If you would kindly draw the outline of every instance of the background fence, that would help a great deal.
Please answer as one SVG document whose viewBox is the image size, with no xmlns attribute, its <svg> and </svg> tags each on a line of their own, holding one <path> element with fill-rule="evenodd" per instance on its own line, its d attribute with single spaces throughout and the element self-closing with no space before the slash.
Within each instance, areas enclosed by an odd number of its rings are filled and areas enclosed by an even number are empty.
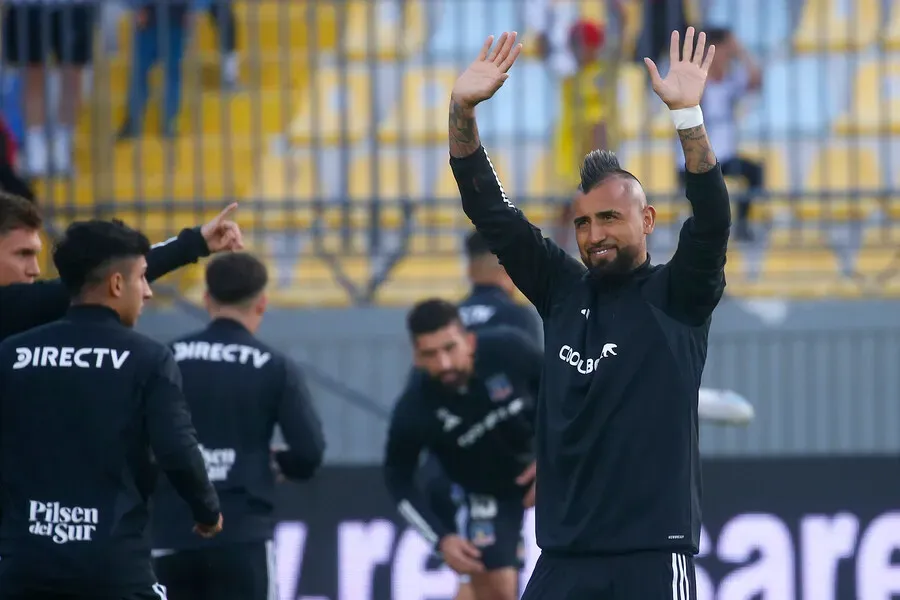
<svg viewBox="0 0 900 600">
<path fill-rule="evenodd" d="M 900 151 L 900 4 L 895 0 L 730 0 L 641 2 L 634 0 L 214 0 L 210 13 L 198 12 L 189 28 L 179 18 L 136 29 L 136 13 L 113 1 L 97 3 L 96 49 L 81 86 L 63 69 L 45 120 L 34 107 L 43 96 L 38 79 L 58 73 L 53 67 L 15 70 L 6 60 L 7 108 L 25 146 L 40 146 L 28 132 L 47 122 L 45 161 L 22 152 L 22 168 L 33 172 L 37 195 L 58 223 L 89 214 L 118 215 L 160 237 L 207 216 L 231 199 L 242 202 L 241 220 L 257 251 L 268 257 L 279 276 L 278 300 L 286 305 L 407 304 L 425 290 L 457 295 L 463 288 L 458 242 L 467 225 L 446 160 L 446 104 L 456 74 L 472 59 L 486 35 L 508 29 L 521 31 L 526 51 L 497 98 L 479 108 L 479 127 L 509 194 L 546 232 L 567 241 L 570 227 L 561 221 L 562 207 L 575 186 L 581 152 L 601 142 L 620 151 L 623 163 L 640 177 L 659 212 L 653 257 L 662 260 L 671 252 L 677 228 L 686 211 L 675 169 L 681 160 L 664 107 L 650 91 L 639 56 L 665 52 L 668 31 L 685 23 L 729 28 L 745 53 L 729 45 L 736 62 L 723 72 L 727 80 L 758 66 L 761 86 L 728 87 L 739 142 L 732 152 L 762 167 L 763 185 L 751 184 L 753 241 L 733 240 L 728 262 L 731 291 L 742 296 L 894 296 L 900 288 L 896 253 Z M 180 66 L 183 83 L 179 110 L 167 120 L 164 91 L 175 88 L 162 66 L 151 75 L 146 115 L 140 125 L 135 81 L 155 42 L 163 65 Z M 574 63 L 569 33 L 579 22 L 587 42 L 602 41 L 594 60 Z M 741 176 L 730 178 L 735 201 L 742 199 L 749 183 Z M 67 121 L 73 119 L 71 163 L 63 161 Z M 7 18 L 7 57 L 11 51 L 10 22 L 27 31 L 22 18 Z M 184 292 L 192 293 L 196 274 L 179 280 Z M 185 35 L 183 57 L 171 41 Z M 78 14 L 56 24 L 76 28 Z"/>
</svg>

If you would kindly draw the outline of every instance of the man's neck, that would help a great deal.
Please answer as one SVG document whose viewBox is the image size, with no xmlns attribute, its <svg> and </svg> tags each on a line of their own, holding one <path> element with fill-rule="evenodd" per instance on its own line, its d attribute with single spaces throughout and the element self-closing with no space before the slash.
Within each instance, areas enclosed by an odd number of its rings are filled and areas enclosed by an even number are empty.
<svg viewBox="0 0 900 600">
<path fill-rule="evenodd" d="M 244 326 L 250 333 L 255 333 L 258 327 L 259 323 L 258 319 L 244 311 L 228 308 L 219 308 L 210 312 L 211 319 L 228 319 L 236 322 Z"/>
</svg>

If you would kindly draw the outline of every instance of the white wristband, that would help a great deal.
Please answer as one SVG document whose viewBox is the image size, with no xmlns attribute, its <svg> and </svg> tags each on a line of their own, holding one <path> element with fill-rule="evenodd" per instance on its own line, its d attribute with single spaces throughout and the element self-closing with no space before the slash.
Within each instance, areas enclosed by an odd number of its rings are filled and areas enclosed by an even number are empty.
<svg viewBox="0 0 900 600">
<path fill-rule="evenodd" d="M 669 111 L 676 129 L 681 130 L 687 129 L 699 126 L 703 124 L 703 115 L 700 105 L 681 109 L 671 110 Z"/>
</svg>

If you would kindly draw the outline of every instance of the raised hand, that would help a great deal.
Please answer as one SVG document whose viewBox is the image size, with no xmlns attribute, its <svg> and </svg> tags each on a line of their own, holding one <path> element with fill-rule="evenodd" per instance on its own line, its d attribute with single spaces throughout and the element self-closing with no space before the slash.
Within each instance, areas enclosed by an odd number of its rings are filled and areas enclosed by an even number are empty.
<svg viewBox="0 0 900 600">
<path fill-rule="evenodd" d="M 706 45 L 706 35 L 703 31 L 697 36 L 696 53 L 694 42 L 694 27 L 688 27 L 683 47 L 683 57 L 679 57 L 680 36 L 677 30 L 672 32 L 670 46 L 670 69 L 665 79 L 661 78 L 657 66 L 650 58 L 643 58 L 650 76 L 653 89 L 665 104 L 672 110 L 691 107 L 699 105 L 704 91 L 709 67 L 715 54 L 715 45 L 710 45 L 704 59 L 704 49 Z"/>
<path fill-rule="evenodd" d="M 521 52 L 522 44 L 516 44 L 517 32 L 505 33 L 500 36 L 496 46 L 492 49 L 494 37 L 489 35 L 481 51 L 479 57 L 459 76 L 452 90 L 452 97 L 454 101 L 467 108 L 472 108 L 479 103 L 492 97 L 503 84 L 509 76 L 508 72 Z"/>
<path fill-rule="evenodd" d="M 202 226 L 201 232 L 211 253 L 215 253 L 223 251 L 237 251 L 243 249 L 242 234 L 240 228 L 231 218 L 232 213 L 237 209 L 237 203 L 232 203 L 208 223 Z"/>
</svg>

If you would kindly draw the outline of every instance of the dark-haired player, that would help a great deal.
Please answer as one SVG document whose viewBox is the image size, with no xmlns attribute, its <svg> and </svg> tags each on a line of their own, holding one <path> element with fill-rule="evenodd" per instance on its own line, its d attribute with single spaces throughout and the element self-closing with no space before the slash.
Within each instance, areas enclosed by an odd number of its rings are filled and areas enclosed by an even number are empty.
<svg viewBox="0 0 900 600">
<path fill-rule="evenodd" d="M 541 234 L 508 199 L 478 136 L 474 109 L 500 89 L 520 51 L 515 33 L 487 40 L 481 54 L 455 82 L 450 105 L 449 134 L 451 162 L 465 211 L 524 295 L 534 304 L 543 318 L 546 350 L 536 421 L 537 488 L 536 533 L 542 552 L 523 597 L 528 600 L 632 600 L 688 600 L 696 597 L 693 558 L 698 550 L 700 527 L 700 467 L 698 445 L 698 392 L 706 356 L 711 316 L 725 288 L 724 269 L 731 219 L 728 196 L 722 175 L 706 134 L 699 105 L 714 47 L 705 52 L 705 35 L 700 33 L 694 53 L 694 29 L 689 27 L 682 50 L 678 32 L 672 32 L 669 75 L 662 80 L 653 61 L 645 60 L 654 90 L 669 107 L 686 157 L 686 193 L 694 213 L 684 224 L 674 257 L 664 265 L 650 265 L 646 239 L 655 227 L 655 212 L 638 181 L 607 153 L 596 151 L 586 156 L 581 171 L 581 194 L 575 201 L 574 224 L 581 264 Z"/>
<path fill-rule="evenodd" d="M 539 343 L 542 337 L 540 321 L 531 309 L 516 303 L 513 297 L 515 286 L 496 256 L 492 253 L 484 237 L 476 231 L 472 231 L 466 238 L 465 248 L 468 260 L 468 276 L 472 286 L 469 295 L 459 303 L 459 311 L 464 324 L 470 331 L 478 331 L 485 328 L 499 326 L 508 326 L 521 331 Z"/>
<path fill-rule="evenodd" d="M 223 528 L 218 497 L 209 479 L 180 386 L 180 376 L 171 352 L 164 346 L 132 330 L 145 300 L 152 296 L 146 276 L 149 243 L 144 235 L 117 222 L 93 221 L 71 224 L 52 257 L 73 302 L 65 318 L 0 342 L 0 486 L 3 490 L 0 529 L 0 599 L 30 600 L 115 598 L 129 600 L 158 600 L 165 597 L 165 589 L 158 584 L 151 565 L 148 504 L 160 467 L 186 505 L 189 520 L 181 525 L 208 538 Z"/>
<path fill-rule="evenodd" d="M 275 476 L 270 465 L 270 443 L 275 425 L 279 425 L 288 448 L 274 454 L 279 471 L 290 480 L 309 479 L 322 462 L 325 445 L 321 425 L 302 375 L 291 360 L 254 337 L 266 310 L 267 269 L 260 260 L 247 253 L 231 253 L 214 258 L 206 268 L 206 305 L 212 321 L 205 329 L 176 340 L 172 345 L 184 382 L 184 390 L 198 434 L 209 475 L 219 494 L 228 528 L 215 540 L 199 540 L 182 531 L 190 517 L 170 486 L 162 485 L 155 500 L 154 541 L 157 575 L 168 590 L 168 600 L 264 600 L 272 598 L 276 580 L 272 550 Z"/>
<path fill-rule="evenodd" d="M 535 344 L 520 332 L 507 328 L 494 328 L 475 334 L 465 329 L 454 304 L 432 298 L 416 305 L 406 318 L 418 369 L 395 406 L 390 423 L 384 465 L 386 483 L 403 517 L 440 551 L 445 562 L 458 573 L 470 575 L 475 599 L 510 600 L 517 598 L 519 561 L 518 550 L 525 507 L 532 505 L 533 485 L 521 477 L 533 467 L 533 403 L 539 383 L 542 356 Z M 426 450 L 436 459 L 450 480 L 459 485 L 465 494 L 466 520 L 458 529 L 437 516 L 413 479 L 422 452 Z"/>
<path fill-rule="evenodd" d="M 41 231 L 43 220 L 40 210 L 34 203 L 20 197 L 0 192 L 0 339 L 58 319 L 64 315 L 69 305 L 70 297 L 61 280 L 36 281 L 40 274 L 39 255 L 42 248 Z M 230 217 L 238 205 L 232 204 L 202 227 L 182 230 L 178 236 L 153 246 L 147 256 L 147 280 L 151 282 L 182 266 L 196 262 L 200 258 L 216 252 L 238 250 L 243 247 L 240 228 Z"/>
</svg>

